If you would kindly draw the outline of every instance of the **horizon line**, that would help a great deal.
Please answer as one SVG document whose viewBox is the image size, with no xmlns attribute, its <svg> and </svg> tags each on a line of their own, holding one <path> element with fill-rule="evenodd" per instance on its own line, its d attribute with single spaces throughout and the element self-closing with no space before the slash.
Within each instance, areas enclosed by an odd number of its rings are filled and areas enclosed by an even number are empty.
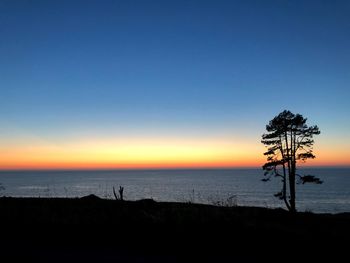
<svg viewBox="0 0 350 263">
<path fill-rule="evenodd" d="M 157 170 L 224 170 L 247 169 L 259 169 L 263 170 L 261 166 L 234 166 L 228 167 L 223 167 L 130 167 L 124 168 L 126 167 L 117 168 L 109 167 L 103 168 L 99 167 L 93 168 L 92 167 L 88 168 L 48 168 L 19 168 L 1 169 L 0 167 L 0 172 L 20 172 L 31 171 L 35 172 L 36 171 L 40 172 L 49 171 L 135 171 L 144 170 L 148 171 Z M 350 168 L 350 165 L 305 165 L 300 168 Z"/>
</svg>

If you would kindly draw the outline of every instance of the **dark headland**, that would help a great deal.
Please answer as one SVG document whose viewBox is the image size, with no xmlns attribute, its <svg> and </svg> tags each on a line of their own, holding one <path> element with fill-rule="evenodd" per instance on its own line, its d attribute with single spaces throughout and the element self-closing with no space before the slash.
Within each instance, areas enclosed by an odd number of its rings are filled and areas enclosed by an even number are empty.
<svg viewBox="0 0 350 263">
<path fill-rule="evenodd" d="M 290 213 L 282 209 L 272 209 L 252 207 L 220 207 L 199 204 L 166 202 L 156 202 L 152 200 L 129 201 L 107 200 L 92 196 L 80 198 L 14 198 L 6 197 L 0 198 L 1 248 L 0 257 L 6 262 L 16 261 L 23 262 L 260 262 L 264 260 L 278 262 L 299 261 L 331 260 L 335 262 L 348 255 L 350 236 L 350 213 L 336 214 Z"/>
</svg>

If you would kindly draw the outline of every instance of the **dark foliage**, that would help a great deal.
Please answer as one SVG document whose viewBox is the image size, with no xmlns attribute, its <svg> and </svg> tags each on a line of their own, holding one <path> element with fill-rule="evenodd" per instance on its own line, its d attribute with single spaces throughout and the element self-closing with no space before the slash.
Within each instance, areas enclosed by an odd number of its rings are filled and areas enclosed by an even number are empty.
<svg viewBox="0 0 350 263">
<path fill-rule="evenodd" d="M 298 183 L 301 184 L 309 183 L 322 184 L 323 182 L 323 181 L 316 177 L 312 175 L 305 175 L 303 176 L 299 176 L 299 180 Z"/>
</svg>

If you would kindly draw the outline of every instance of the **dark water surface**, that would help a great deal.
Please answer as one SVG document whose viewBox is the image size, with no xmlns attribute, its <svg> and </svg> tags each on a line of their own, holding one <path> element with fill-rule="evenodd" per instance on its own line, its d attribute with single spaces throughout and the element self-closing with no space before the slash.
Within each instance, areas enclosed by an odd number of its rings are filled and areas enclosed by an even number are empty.
<svg viewBox="0 0 350 263">
<path fill-rule="evenodd" d="M 94 194 L 104 198 L 113 198 L 112 187 L 123 186 L 125 199 L 132 200 L 147 198 L 152 198 L 159 201 L 172 201 L 206 203 L 212 204 L 217 203 L 227 205 L 239 205 L 273 207 L 283 206 L 282 202 L 272 195 L 280 190 L 280 182 L 277 178 L 267 183 L 261 181 L 264 172 L 260 169 L 220 169 L 192 170 L 131 170 L 91 171 L 4 171 L 0 172 L 0 183 L 6 188 L 0 192 L 1 196 L 32 197 L 79 197 L 90 194 Z M 350 212 L 350 168 L 308 168 L 305 173 L 317 175 L 325 182 L 320 185 L 309 184 L 305 185 L 297 185 L 297 192 L 298 210 L 303 211 L 338 213 L 342 212 Z"/>
</svg>

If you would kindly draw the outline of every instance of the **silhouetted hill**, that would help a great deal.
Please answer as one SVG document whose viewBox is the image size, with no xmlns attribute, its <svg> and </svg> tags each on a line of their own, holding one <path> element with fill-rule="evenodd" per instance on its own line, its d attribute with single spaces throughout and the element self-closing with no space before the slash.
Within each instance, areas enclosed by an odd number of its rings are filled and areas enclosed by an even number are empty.
<svg viewBox="0 0 350 263">
<path fill-rule="evenodd" d="M 195 262 L 243 262 L 259 262 L 263 259 L 272 261 L 305 260 L 313 260 L 324 259 L 335 260 L 346 254 L 346 247 L 350 240 L 350 213 L 333 215 L 327 214 L 298 213 L 293 215 L 281 209 L 272 209 L 253 207 L 219 207 L 208 205 L 184 203 L 156 202 L 152 200 L 126 201 L 106 200 L 92 195 L 80 199 L 56 198 L 0 198 L 0 221 L 2 228 L 1 239 L 2 257 L 11 260 L 43 262 Z"/>
</svg>

